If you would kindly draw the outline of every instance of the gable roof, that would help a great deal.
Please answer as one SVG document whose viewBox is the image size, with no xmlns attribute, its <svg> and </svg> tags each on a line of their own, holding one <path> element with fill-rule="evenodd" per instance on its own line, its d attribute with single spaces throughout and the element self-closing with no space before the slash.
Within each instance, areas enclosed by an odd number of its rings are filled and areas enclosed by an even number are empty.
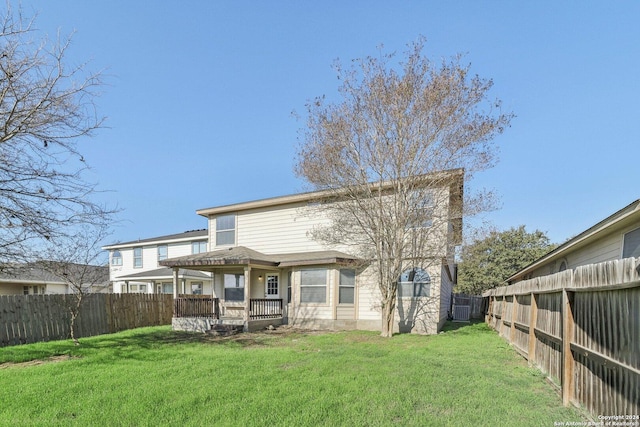
<svg viewBox="0 0 640 427">
<path fill-rule="evenodd" d="M 0 283 L 24 283 L 47 284 L 68 284 L 66 282 L 48 270 L 45 266 L 48 263 L 57 263 L 54 261 L 43 261 L 21 264 L 15 264 L 8 266 L 4 266 L 0 273 Z M 99 278 L 100 283 L 109 283 L 109 266 L 83 265 L 70 263 L 65 265 L 72 268 L 76 266 L 80 267 L 85 271 L 90 271 L 91 278 Z"/>
<path fill-rule="evenodd" d="M 205 217 L 222 214 L 267 207 L 274 207 L 288 204 L 299 203 L 311 203 L 316 202 L 331 196 L 335 196 L 336 192 L 328 190 L 321 190 L 319 191 L 307 192 L 243 202 L 207 208 L 200 209 L 196 211 L 197 214 Z M 426 187 L 431 183 L 446 180 L 452 189 L 451 194 L 451 198 L 461 198 L 462 194 L 464 171 L 463 169 L 453 169 L 444 171 L 421 175 L 413 178 L 417 178 L 423 180 Z M 381 188 L 382 190 L 392 188 L 392 182 L 375 182 L 367 184 L 372 188 Z"/>
<path fill-rule="evenodd" d="M 128 247 L 154 243 L 154 244 L 194 240 L 208 238 L 208 229 L 199 229 L 197 230 L 192 230 L 181 233 L 174 234 L 150 238 L 136 240 L 127 242 L 117 243 L 111 245 L 103 246 L 102 249 L 106 250 L 123 248 Z"/>
<path fill-rule="evenodd" d="M 511 282 L 522 277 L 532 272 L 538 268 L 549 262 L 557 260 L 565 256 L 568 252 L 576 250 L 585 246 L 604 236 L 604 235 L 632 224 L 635 221 L 640 223 L 640 198 L 574 237 L 570 239 L 556 248 L 530 264 L 511 276 L 506 281 Z"/>
</svg>

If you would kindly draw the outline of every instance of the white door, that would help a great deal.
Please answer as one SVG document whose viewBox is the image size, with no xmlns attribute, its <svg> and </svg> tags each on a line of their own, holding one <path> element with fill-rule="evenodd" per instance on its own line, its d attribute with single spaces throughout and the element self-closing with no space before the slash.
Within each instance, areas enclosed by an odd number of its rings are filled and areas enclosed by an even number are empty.
<svg viewBox="0 0 640 427">
<path fill-rule="evenodd" d="M 273 299 L 279 299 L 279 276 L 276 274 L 266 274 L 265 289 L 265 294 L 266 298 Z"/>
</svg>

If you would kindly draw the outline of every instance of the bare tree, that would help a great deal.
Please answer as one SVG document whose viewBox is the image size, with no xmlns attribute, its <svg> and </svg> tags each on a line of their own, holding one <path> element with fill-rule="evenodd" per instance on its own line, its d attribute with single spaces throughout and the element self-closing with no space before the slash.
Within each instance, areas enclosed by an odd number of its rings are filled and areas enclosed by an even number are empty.
<svg viewBox="0 0 640 427">
<path fill-rule="evenodd" d="M 393 69 L 394 54 L 380 54 L 378 58 L 369 57 L 355 61 L 349 70 L 337 62 L 336 69 L 341 84 L 339 90 L 342 97 L 339 102 L 327 104 L 322 96 L 307 104 L 307 124 L 298 150 L 295 171 L 316 190 L 324 190 L 327 202 L 318 207 L 332 219 L 331 224 L 313 230 L 314 238 L 327 243 L 349 245 L 375 268 L 377 287 L 381 293 L 382 336 L 392 336 L 400 275 L 406 271 L 419 271 L 441 261 L 443 255 L 453 257 L 452 248 L 437 247 L 439 242 L 444 242 L 452 224 L 462 216 L 462 205 L 450 205 L 450 194 L 462 192 L 462 178 L 467 179 L 475 173 L 493 166 L 495 158 L 495 147 L 491 140 L 509 126 L 513 114 L 500 112 L 500 102 L 487 100 L 492 81 L 469 75 L 469 66 L 462 65 L 460 55 L 435 65 L 423 53 L 424 38 L 410 45 L 399 72 Z M 465 203 L 465 211 L 472 205 L 480 207 L 489 199 L 490 193 L 480 193 Z"/>
<path fill-rule="evenodd" d="M 90 199 L 96 189 L 95 184 L 85 181 L 83 174 L 87 167 L 76 145 L 78 141 L 92 135 L 103 123 L 103 118 L 98 115 L 94 103 L 97 89 L 102 85 L 100 73 L 85 73 L 86 64 L 68 67 L 65 59 L 72 37 L 51 40 L 39 36 L 32 20 L 25 19 L 20 10 L 13 11 L 7 2 L 5 16 L 0 18 L 0 261 L 5 262 L 23 258 L 36 242 L 62 236 L 72 231 L 76 225 L 91 223 L 97 218 L 102 220 L 109 211 Z"/>
<path fill-rule="evenodd" d="M 66 284 L 68 289 L 64 304 L 70 315 L 70 334 L 75 344 L 80 345 L 76 334 L 76 322 L 83 303 L 89 294 L 108 291 L 109 285 L 109 269 L 105 257 L 105 253 L 101 248 L 102 243 L 109 234 L 107 224 L 99 225 L 85 225 L 77 228 L 75 234 L 52 241 L 47 250 L 43 252 L 45 259 L 38 262 L 42 268 Z"/>
</svg>

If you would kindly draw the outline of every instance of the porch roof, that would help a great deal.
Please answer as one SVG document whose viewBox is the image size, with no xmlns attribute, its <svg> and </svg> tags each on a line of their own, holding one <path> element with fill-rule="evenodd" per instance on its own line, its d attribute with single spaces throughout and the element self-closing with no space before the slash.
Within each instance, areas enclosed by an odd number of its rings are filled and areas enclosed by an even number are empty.
<svg viewBox="0 0 640 427">
<path fill-rule="evenodd" d="M 265 254 L 243 246 L 239 246 L 226 249 L 174 258 L 159 261 L 161 265 L 173 268 L 177 267 L 182 268 L 189 267 L 201 269 L 205 269 L 223 266 L 255 265 L 269 267 L 284 267 L 308 265 L 343 263 L 351 263 L 359 260 L 355 257 L 338 251 L 321 251 L 279 254 Z"/>
<path fill-rule="evenodd" d="M 167 279 L 171 280 L 173 276 L 173 269 L 166 267 L 157 269 L 113 278 L 116 280 L 156 280 Z M 211 279 L 211 277 L 200 271 L 185 269 L 179 269 L 179 277 L 183 278 L 206 279 Z"/>
</svg>

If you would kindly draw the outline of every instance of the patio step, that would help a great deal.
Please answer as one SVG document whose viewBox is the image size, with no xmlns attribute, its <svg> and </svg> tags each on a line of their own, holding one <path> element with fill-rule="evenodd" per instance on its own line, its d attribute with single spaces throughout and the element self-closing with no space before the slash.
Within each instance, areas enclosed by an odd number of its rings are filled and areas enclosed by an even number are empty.
<svg viewBox="0 0 640 427">
<path fill-rule="evenodd" d="M 214 324 L 211 328 L 207 333 L 216 336 L 227 336 L 236 334 L 243 331 L 243 325 L 225 324 Z"/>
</svg>

